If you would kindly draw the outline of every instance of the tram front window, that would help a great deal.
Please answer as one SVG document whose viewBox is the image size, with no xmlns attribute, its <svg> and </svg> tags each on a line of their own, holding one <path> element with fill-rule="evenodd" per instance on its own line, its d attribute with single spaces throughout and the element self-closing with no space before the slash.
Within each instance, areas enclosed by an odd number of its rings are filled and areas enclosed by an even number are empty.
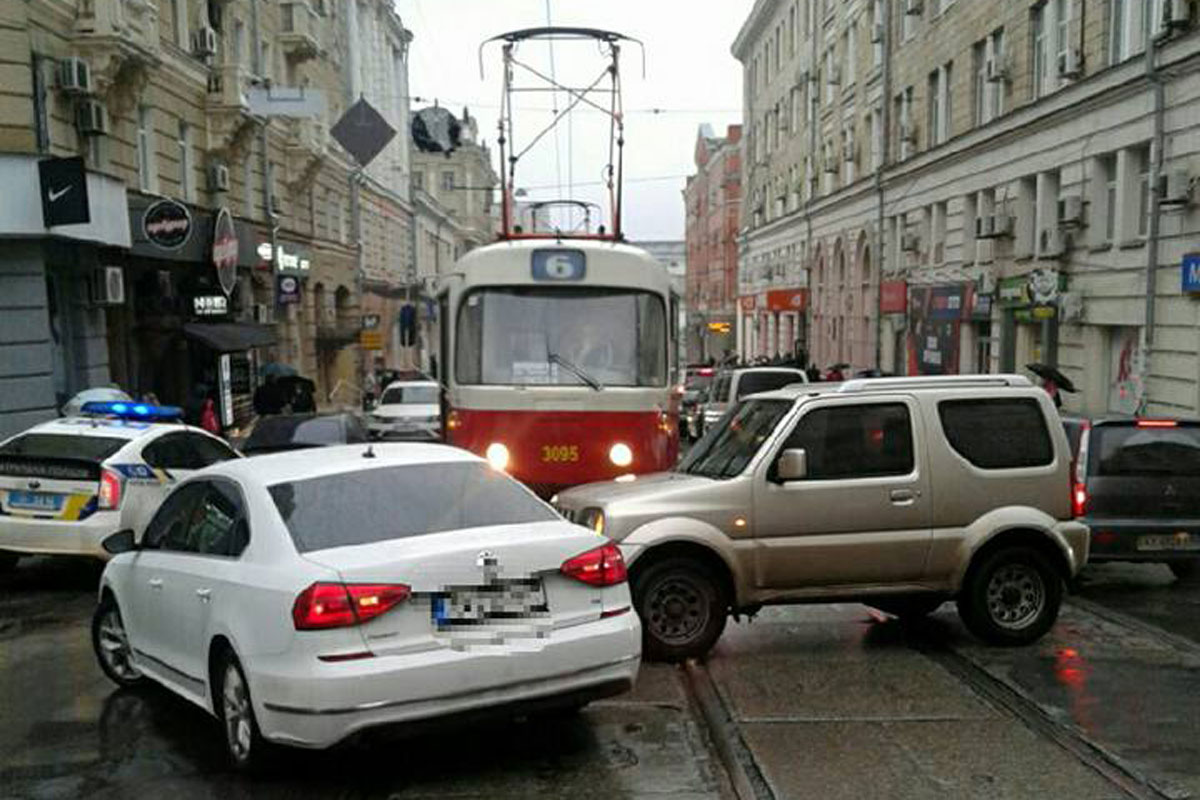
<svg viewBox="0 0 1200 800">
<path fill-rule="evenodd" d="M 457 325 L 456 381 L 468 385 L 553 385 L 605 387 L 665 386 L 667 381 L 667 337 L 663 299 L 649 292 L 633 290 L 522 287 L 481 289 L 469 293 L 460 308 Z"/>
</svg>

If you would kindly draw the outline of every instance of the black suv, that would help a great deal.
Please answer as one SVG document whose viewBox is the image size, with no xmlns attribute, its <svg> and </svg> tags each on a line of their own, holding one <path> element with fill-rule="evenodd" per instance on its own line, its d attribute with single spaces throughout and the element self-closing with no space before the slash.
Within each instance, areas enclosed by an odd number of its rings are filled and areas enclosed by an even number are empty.
<svg viewBox="0 0 1200 800">
<path fill-rule="evenodd" d="M 1200 572 L 1200 422 L 1163 419 L 1101 419 L 1082 424 L 1072 490 L 1073 511 L 1091 530 L 1090 561 L 1133 561 L 1166 563 L 1179 579 L 1191 578 Z"/>
</svg>

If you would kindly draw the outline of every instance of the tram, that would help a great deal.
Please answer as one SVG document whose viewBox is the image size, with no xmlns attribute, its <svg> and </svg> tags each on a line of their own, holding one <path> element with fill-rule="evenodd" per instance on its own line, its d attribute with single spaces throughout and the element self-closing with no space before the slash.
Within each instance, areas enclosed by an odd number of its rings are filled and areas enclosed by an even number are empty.
<svg viewBox="0 0 1200 800">
<path fill-rule="evenodd" d="M 671 468 L 678 457 L 679 302 L 665 268 L 648 253 L 622 241 L 620 203 L 623 136 L 618 61 L 622 34 L 583 28 L 539 28 L 508 33 L 494 39 L 504 44 L 505 96 L 500 123 L 502 222 L 497 242 L 466 253 L 439 285 L 439 310 L 443 372 L 443 430 L 445 441 L 477 453 L 546 497 L 572 485 Z M 611 231 L 598 224 L 593 232 L 587 210 L 583 227 L 557 225 L 548 217 L 538 218 L 545 203 L 531 203 L 535 223 L 527 231 L 516 221 L 511 191 L 515 166 L 528 149 L 516 151 L 511 97 L 520 90 L 513 76 L 523 68 L 542 79 L 547 77 L 524 64 L 517 55 L 518 45 L 531 40 L 596 42 L 608 57 L 597 80 L 580 88 L 554 84 L 576 103 L 607 111 L 613 145 L 605 171 L 611 204 Z M 607 80 L 607 108 L 588 98 Z"/>
</svg>

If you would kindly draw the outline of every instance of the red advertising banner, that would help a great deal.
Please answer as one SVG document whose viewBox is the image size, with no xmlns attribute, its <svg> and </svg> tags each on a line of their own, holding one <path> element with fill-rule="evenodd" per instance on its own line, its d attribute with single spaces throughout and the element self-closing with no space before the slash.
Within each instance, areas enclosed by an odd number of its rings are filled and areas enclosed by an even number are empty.
<svg viewBox="0 0 1200 800">
<path fill-rule="evenodd" d="M 904 280 L 882 281 L 880 288 L 880 314 L 904 313 L 907 311 L 907 284 Z"/>
<path fill-rule="evenodd" d="M 803 312 L 808 306 L 808 289 L 804 288 L 788 289 L 772 290 L 767 293 L 767 309 L 771 311 L 794 311 Z"/>
<path fill-rule="evenodd" d="M 961 323 L 973 303 L 973 287 L 969 284 L 951 284 L 947 285 L 912 287 L 909 299 L 908 348 L 908 375 L 952 375 L 958 373 Z"/>
</svg>

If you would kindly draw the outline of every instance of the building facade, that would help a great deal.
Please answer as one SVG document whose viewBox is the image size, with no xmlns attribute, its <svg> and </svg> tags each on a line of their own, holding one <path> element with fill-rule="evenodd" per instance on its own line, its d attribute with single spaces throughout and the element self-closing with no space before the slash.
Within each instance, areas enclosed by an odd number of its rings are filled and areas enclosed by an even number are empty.
<svg viewBox="0 0 1200 800">
<path fill-rule="evenodd" d="M 406 129 L 406 32 L 383 0 L 342 2 L 230 0 L 0 2 L 0 174 L 29 189 L 0 206 L 0 436 L 52 415 L 64 399 L 84 388 L 115 383 L 136 396 L 150 394 L 195 414 L 206 396 L 214 396 L 227 430 L 249 421 L 252 392 L 271 361 L 315 379 L 322 402 L 356 404 L 364 274 L 405 275 L 411 273 L 411 214 L 406 192 L 407 135 L 355 186 L 356 164 L 329 135 L 330 127 L 358 97 L 374 92 L 395 126 Z M 48 227 L 39 197 L 38 162 L 75 157 L 84 159 L 91 222 Z M 291 98 L 305 108 L 299 114 L 280 108 Z"/>
<path fill-rule="evenodd" d="M 683 194 L 686 210 L 685 234 L 687 271 L 685 305 L 688 321 L 685 337 L 688 361 L 692 363 L 721 358 L 736 347 L 737 338 L 733 329 L 738 291 L 738 238 L 742 201 L 742 125 L 729 125 L 725 137 L 716 137 L 710 125 L 700 125 L 694 152 L 695 174 L 689 177 Z"/>
<path fill-rule="evenodd" d="M 1163 0 L 966 2 L 962 0 L 759 1 L 739 34 L 733 50 L 744 66 L 746 151 L 740 271 L 742 355 L 779 352 L 784 327 L 762 295 L 806 283 L 810 291 L 809 353 L 822 366 L 837 362 L 910 374 L 1021 370 L 1034 361 L 1057 365 L 1081 390 L 1064 398 L 1071 411 L 1188 414 L 1200 413 L 1200 324 L 1183 265 L 1200 232 L 1200 214 L 1193 203 L 1200 119 L 1200 44 L 1192 4 Z"/>
</svg>

